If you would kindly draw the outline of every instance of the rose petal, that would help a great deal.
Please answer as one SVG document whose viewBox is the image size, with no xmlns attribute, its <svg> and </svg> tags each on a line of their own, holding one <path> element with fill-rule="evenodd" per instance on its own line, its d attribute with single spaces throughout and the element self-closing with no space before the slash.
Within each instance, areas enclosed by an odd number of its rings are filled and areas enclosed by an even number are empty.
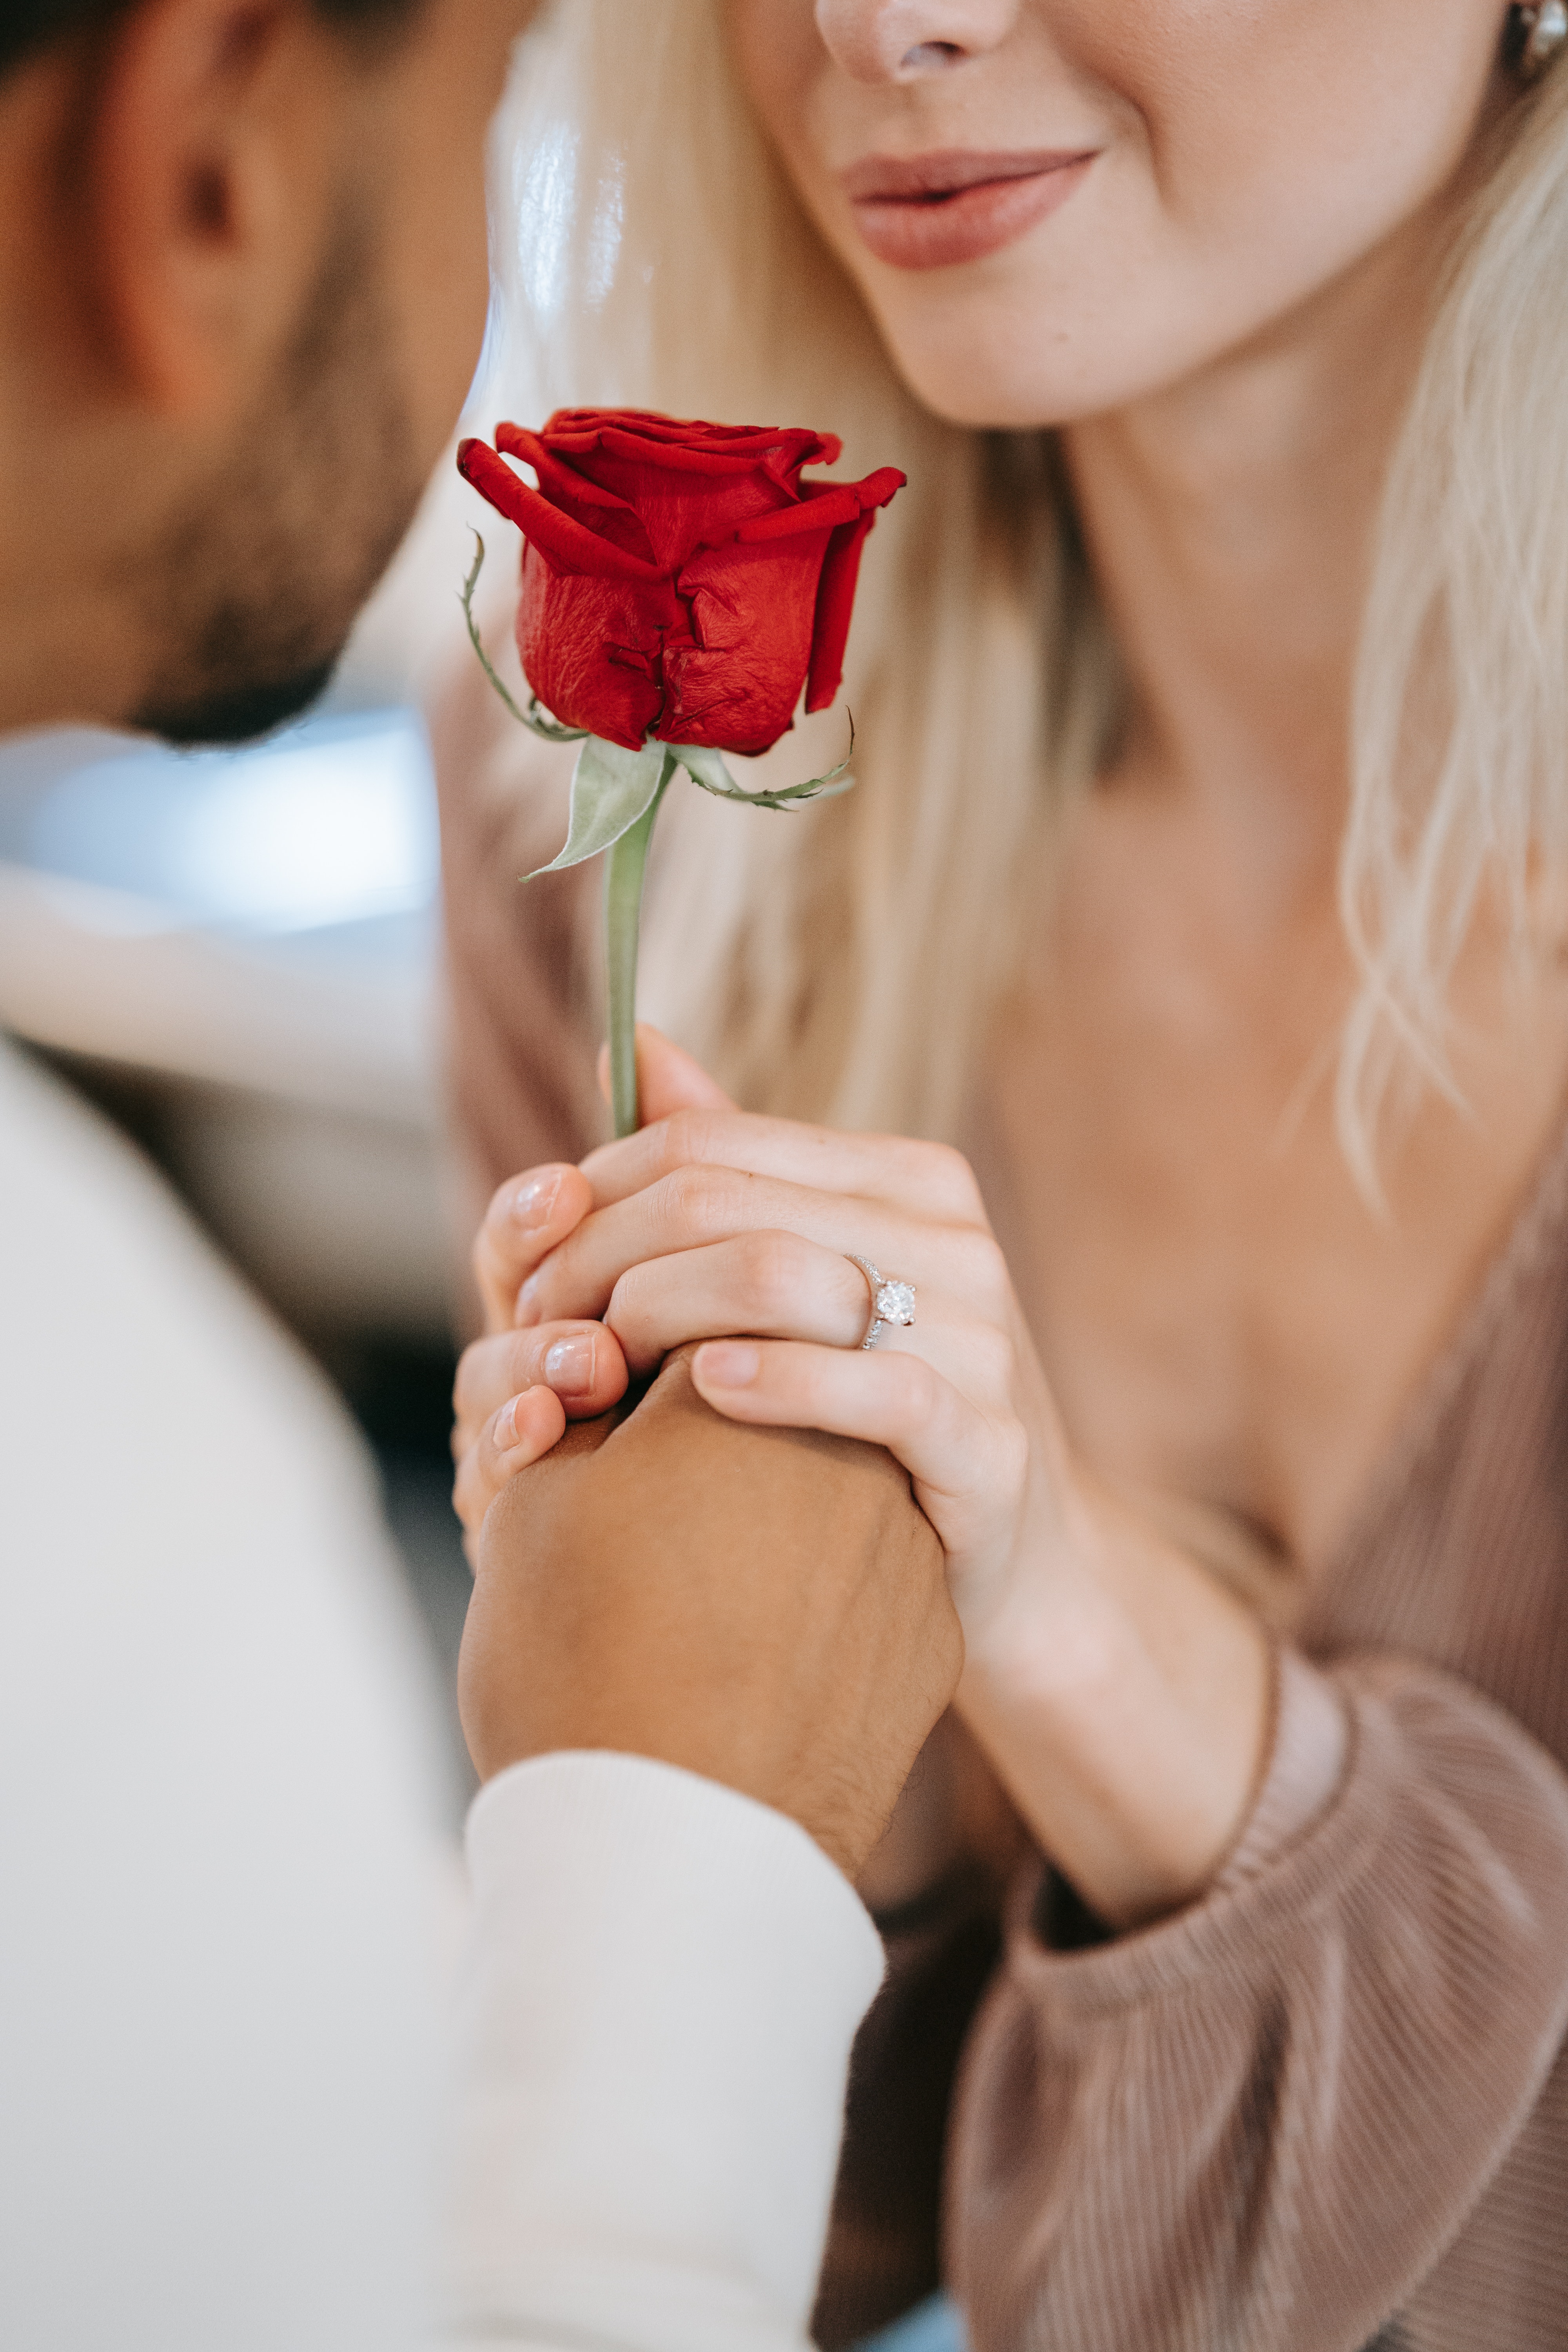
<svg viewBox="0 0 1568 2352">
<path fill-rule="evenodd" d="M 496 447 L 531 465 L 538 475 L 540 493 L 597 536 L 603 536 L 626 551 L 656 564 L 658 560 L 645 522 L 635 505 L 580 468 L 565 463 L 547 447 L 539 436 L 525 429 L 503 423 L 496 426 Z"/>
<path fill-rule="evenodd" d="M 876 509 L 870 509 L 835 530 L 830 540 L 819 580 L 805 706 L 808 713 L 828 707 L 838 692 L 864 542 L 876 519 Z"/>
<path fill-rule="evenodd" d="M 666 635 L 683 626 L 683 607 L 671 587 L 664 586 L 657 602 L 644 586 L 559 573 L 531 546 L 525 555 L 516 635 L 524 675 L 547 708 L 565 722 L 634 750 L 639 748 L 661 712 L 665 696 L 657 673 Z"/>
<path fill-rule="evenodd" d="M 735 536 L 742 541 L 753 543 L 793 535 L 795 531 L 835 528 L 856 521 L 863 512 L 886 505 L 908 478 L 895 468 L 883 468 L 857 484 L 803 484 L 805 495 L 800 507 L 781 510 L 742 526 Z"/>
<path fill-rule="evenodd" d="M 784 453 L 784 462 L 796 472 L 803 465 L 836 462 L 843 446 L 837 437 L 801 428 L 724 427 L 698 420 L 677 420 L 653 412 L 587 409 L 557 411 L 543 428 L 543 437 L 555 446 L 579 450 L 593 446 L 606 428 L 623 433 L 654 447 L 690 449 L 697 443 L 718 453 L 768 461 L 759 454 L 769 449 Z"/>
<path fill-rule="evenodd" d="M 466 479 L 501 513 L 516 523 L 546 562 L 563 572 L 595 578 L 624 580 L 663 586 L 667 577 L 656 566 L 592 532 L 556 508 L 522 481 L 486 443 L 469 438 L 459 445 L 458 464 Z"/>
</svg>

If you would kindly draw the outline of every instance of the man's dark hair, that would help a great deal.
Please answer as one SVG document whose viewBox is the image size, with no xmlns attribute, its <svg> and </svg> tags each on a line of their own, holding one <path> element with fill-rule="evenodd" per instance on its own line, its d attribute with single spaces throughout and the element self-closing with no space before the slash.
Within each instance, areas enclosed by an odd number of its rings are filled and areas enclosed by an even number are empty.
<svg viewBox="0 0 1568 2352">
<path fill-rule="evenodd" d="M 0 75 L 4 75 L 28 55 L 70 35 L 103 29 L 138 5 L 138 0 L 0 0 Z M 370 35 L 391 29 L 415 14 L 420 0 L 310 0 L 312 12 L 327 23 L 342 28 L 344 32 Z"/>
</svg>

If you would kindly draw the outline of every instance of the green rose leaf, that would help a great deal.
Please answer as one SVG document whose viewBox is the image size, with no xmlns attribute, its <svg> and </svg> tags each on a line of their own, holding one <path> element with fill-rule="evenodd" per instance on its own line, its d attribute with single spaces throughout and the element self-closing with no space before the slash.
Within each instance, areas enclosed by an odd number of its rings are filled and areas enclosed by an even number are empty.
<svg viewBox="0 0 1568 2352">
<path fill-rule="evenodd" d="M 591 735 L 582 742 L 572 783 L 568 838 L 562 851 L 541 873 L 571 867 L 611 847 L 648 813 L 666 779 L 669 747 L 654 740 L 636 752 Z"/>
</svg>

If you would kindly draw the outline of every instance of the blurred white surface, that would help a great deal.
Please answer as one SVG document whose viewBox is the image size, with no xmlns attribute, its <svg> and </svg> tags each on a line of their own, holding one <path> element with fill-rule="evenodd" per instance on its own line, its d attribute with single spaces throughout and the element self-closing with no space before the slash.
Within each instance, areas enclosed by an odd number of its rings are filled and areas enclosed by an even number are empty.
<svg viewBox="0 0 1568 2352">
<path fill-rule="evenodd" d="M 279 1303 L 303 1321 L 437 1332 L 447 1324 L 448 1249 L 438 1184 L 436 1020 L 437 839 L 429 755 L 417 713 L 397 708 L 320 715 L 248 751 L 180 755 L 138 740 L 84 730 L 51 730 L 0 743 L 0 1024 L 30 1041 L 164 1083 L 179 1175 L 205 1216 Z"/>
</svg>

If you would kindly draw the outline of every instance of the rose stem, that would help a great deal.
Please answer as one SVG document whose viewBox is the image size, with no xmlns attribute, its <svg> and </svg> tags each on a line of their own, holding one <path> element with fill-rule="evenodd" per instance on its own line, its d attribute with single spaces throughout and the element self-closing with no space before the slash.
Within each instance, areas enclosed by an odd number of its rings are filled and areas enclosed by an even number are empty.
<svg viewBox="0 0 1568 2352">
<path fill-rule="evenodd" d="M 608 849 L 605 872 L 605 916 L 608 974 L 608 1008 L 612 1108 L 616 1139 L 634 1134 L 639 1126 L 636 1055 L 636 984 L 640 908 L 647 851 L 659 804 L 676 762 L 667 754 L 659 784 L 646 813 Z"/>
</svg>

